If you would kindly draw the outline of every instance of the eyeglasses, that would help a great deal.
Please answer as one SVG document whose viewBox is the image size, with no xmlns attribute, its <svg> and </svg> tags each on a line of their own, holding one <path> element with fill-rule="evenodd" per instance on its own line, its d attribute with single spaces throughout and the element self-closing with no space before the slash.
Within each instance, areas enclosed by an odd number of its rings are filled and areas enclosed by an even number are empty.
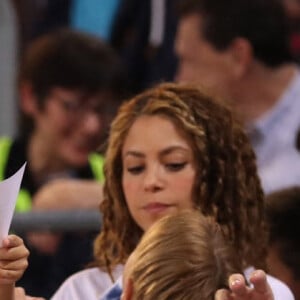
<svg viewBox="0 0 300 300">
<path fill-rule="evenodd" d="M 102 119 L 111 116 L 115 111 L 114 107 L 114 103 L 112 103 L 111 98 L 103 93 L 103 94 L 91 97 L 84 96 L 84 97 L 73 97 L 68 98 L 57 93 L 52 93 L 50 97 L 60 105 L 66 115 L 70 118 L 78 120 L 82 118 L 88 113 L 94 113 L 97 117 Z"/>
</svg>

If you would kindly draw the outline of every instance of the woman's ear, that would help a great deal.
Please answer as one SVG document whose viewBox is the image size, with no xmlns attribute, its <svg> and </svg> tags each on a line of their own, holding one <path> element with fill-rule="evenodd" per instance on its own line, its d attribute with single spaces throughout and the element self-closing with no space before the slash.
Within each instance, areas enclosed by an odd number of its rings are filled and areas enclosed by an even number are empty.
<svg viewBox="0 0 300 300">
<path fill-rule="evenodd" d="M 123 291 L 121 296 L 121 300 L 131 300 L 133 296 L 133 283 L 131 278 L 129 278 L 126 282 L 125 286 L 123 287 Z"/>
</svg>

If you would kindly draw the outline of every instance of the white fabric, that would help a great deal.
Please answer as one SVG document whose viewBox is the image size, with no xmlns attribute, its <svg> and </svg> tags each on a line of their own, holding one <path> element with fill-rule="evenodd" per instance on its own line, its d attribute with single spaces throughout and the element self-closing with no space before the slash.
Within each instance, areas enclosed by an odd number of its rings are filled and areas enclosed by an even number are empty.
<svg viewBox="0 0 300 300">
<path fill-rule="evenodd" d="M 295 300 L 295 299 L 291 291 L 288 286 L 278 279 L 268 274 L 267 275 L 267 280 L 273 292 L 274 298 L 274 300 Z M 250 267 L 246 269 L 244 273 L 246 278 L 249 279 L 250 275 L 254 270 L 254 268 L 252 267 Z"/>
<path fill-rule="evenodd" d="M 74 274 L 66 280 L 52 297 L 51 300 L 99 300 L 110 287 L 114 284 L 106 272 L 102 271 L 98 268 L 90 268 L 92 269 L 87 269 Z M 119 264 L 116 268 L 113 273 L 114 279 L 118 279 L 121 275 L 123 271 L 123 266 Z"/>
</svg>

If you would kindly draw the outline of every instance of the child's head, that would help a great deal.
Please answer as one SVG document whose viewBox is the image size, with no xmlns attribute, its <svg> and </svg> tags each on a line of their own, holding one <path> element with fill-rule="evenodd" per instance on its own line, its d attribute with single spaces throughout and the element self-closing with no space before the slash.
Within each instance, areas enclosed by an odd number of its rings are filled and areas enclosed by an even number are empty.
<svg viewBox="0 0 300 300">
<path fill-rule="evenodd" d="M 194 87 L 171 84 L 162 84 L 135 97 L 121 107 L 111 127 L 108 149 L 106 154 L 104 200 L 101 207 L 103 215 L 103 224 L 102 231 L 95 243 L 95 257 L 100 266 L 112 266 L 118 263 L 124 263 L 139 241 L 144 231 L 163 215 L 178 212 L 185 209 L 197 208 L 205 215 L 213 217 L 221 226 L 228 239 L 237 250 L 237 255 L 245 265 L 259 266 L 264 262 L 265 248 L 265 241 L 263 211 L 263 195 L 256 168 L 255 156 L 245 133 L 232 114 L 224 105 Z M 258 250 L 255 245 L 262 245 Z"/>
<path fill-rule="evenodd" d="M 168 216 L 162 218 L 158 221 L 146 232 L 141 241 L 128 260 L 125 266 L 123 282 L 123 296 L 122 300 L 129 300 L 142 299 L 146 300 L 187 299 L 191 300 L 195 299 L 212 300 L 217 289 L 227 287 L 228 278 L 230 274 L 243 271 L 229 245 L 224 239 L 220 227 L 210 218 L 202 216 L 200 212 L 188 211 L 182 213 Z"/>
</svg>

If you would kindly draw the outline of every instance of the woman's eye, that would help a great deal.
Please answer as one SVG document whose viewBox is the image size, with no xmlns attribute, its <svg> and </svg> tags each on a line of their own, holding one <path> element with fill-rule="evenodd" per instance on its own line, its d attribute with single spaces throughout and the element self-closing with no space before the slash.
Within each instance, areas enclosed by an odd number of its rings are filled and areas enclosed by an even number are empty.
<svg viewBox="0 0 300 300">
<path fill-rule="evenodd" d="M 185 162 L 181 162 L 183 163 L 170 163 L 166 164 L 167 169 L 171 171 L 178 171 L 184 168 L 187 163 Z"/>
<path fill-rule="evenodd" d="M 136 166 L 132 167 L 129 167 L 128 166 L 127 171 L 132 174 L 137 174 L 141 173 L 144 169 L 144 167 L 142 166 Z"/>
</svg>

